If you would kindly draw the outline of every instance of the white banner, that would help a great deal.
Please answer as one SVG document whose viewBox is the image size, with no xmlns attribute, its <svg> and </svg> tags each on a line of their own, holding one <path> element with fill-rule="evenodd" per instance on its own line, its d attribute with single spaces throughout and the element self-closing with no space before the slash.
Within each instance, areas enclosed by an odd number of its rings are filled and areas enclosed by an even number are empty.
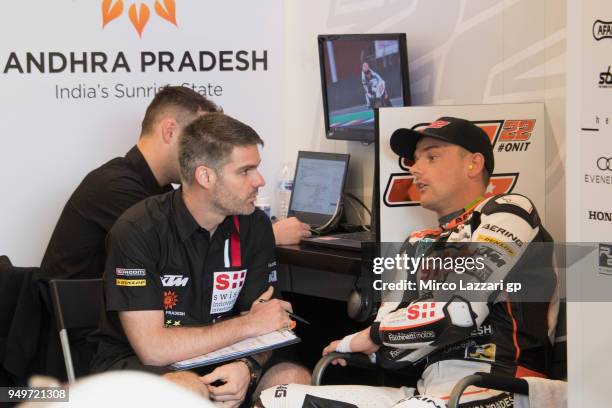
<svg viewBox="0 0 612 408">
<path fill-rule="evenodd" d="M 495 168 L 487 191 L 488 195 L 515 192 L 525 195 L 533 201 L 545 225 L 545 136 L 544 105 L 540 103 L 518 104 L 472 105 L 389 108 L 380 109 L 379 117 L 380 137 L 379 161 L 380 167 L 380 220 L 381 242 L 402 242 L 411 231 L 438 226 L 438 222 L 433 212 L 423 209 L 419 204 L 418 192 L 413 184 L 413 177 L 406 165 L 390 148 L 390 137 L 397 128 L 418 128 L 426 125 L 443 116 L 449 116 L 469 119 L 482 128 L 489 135 L 495 155 Z"/>
<path fill-rule="evenodd" d="M 0 254 L 8 254 L 15 264 L 38 265 L 64 203 L 87 172 L 114 157 L 124 155 L 137 140 L 144 111 L 158 88 L 166 84 L 184 84 L 209 97 L 224 108 L 225 112 L 252 126 L 266 142 L 262 155 L 262 171 L 267 182 L 262 194 L 272 197 L 274 182 L 284 155 L 283 119 L 283 47 L 284 19 L 283 2 L 276 0 L 214 2 L 175 0 L 97 0 L 76 2 L 72 0 L 20 0 L 0 15 L 0 84 L 2 91 L 0 105 L 3 116 L 3 129 L 0 153 L 0 175 L 4 192 L 0 204 Z"/>
<path fill-rule="evenodd" d="M 575 136 L 580 137 L 581 181 L 582 226 L 581 231 L 581 240 L 585 242 L 612 242 L 612 73 L 612 6 L 609 1 L 591 1 L 582 2 L 582 87 L 581 134 Z M 598 257 L 593 263 L 600 262 Z M 607 271 L 612 274 L 612 267 Z"/>
</svg>

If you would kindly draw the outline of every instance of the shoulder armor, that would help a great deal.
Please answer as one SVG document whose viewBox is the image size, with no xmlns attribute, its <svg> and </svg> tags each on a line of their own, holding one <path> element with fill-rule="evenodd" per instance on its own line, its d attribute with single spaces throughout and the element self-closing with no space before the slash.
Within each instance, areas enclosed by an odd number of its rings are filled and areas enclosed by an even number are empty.
<svg viewBox="0 0 612 408">
<path fill-rule="evenodd" d="M 530 199 L 520 194 L 504 194 L 495 196 L 485 201 L 479 211 L 482 215 L 504 212 L 513 214 L 523 219 L 533 228 L 540 226 L 540 221 L 538 213 Z"/>
</svg>

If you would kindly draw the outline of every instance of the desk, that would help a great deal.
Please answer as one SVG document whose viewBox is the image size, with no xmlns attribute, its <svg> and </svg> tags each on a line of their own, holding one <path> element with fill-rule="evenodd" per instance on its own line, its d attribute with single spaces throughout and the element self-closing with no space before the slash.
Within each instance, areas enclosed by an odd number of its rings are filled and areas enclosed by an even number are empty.
<svg viewBox="0 0 612 408">
<path fill-rule="evenodd" d="M 311 322 L 310 326 L 298 323 L 295 332 L 303 340 L 297 347 L 298 354 L 305 365 L 312 369 L 320 357 L 321 351 L 330 341 L 342 338 L 346 335 L 360 330 L 367 325 L 351 321 L 346 312 L 346 302 L 359 276 L 362 267 L 361 252 L 347 251 L 315 247 L 306 245 L 294 245 L 290 246 L 276 246 L 278 285 L 283 292 L 283 297 L 292 303 L 295 312 Z"/>
<path fill-rule="evenodd" d="M 350 292 L 353 288 L 361 270 L 362 261 L 360 252 L 336 250 L 305 245 L 276 246 L 276 256 L 281 290 L 301 294 L 343 301 L 347 300 Z"/>
</svg>

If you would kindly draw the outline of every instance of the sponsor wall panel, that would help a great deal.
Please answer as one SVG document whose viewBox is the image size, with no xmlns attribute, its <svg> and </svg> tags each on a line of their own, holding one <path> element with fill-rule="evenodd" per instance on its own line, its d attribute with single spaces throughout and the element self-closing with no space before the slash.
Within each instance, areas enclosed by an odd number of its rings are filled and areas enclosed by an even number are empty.
<svg viewBox="0 0 612 408">
<path fill-rule="evenodd" d="M 381 197 L 379 202 L 381 222 L 381 240 L 389 242 L 403 241 L 411 231 L 431 227 L 438 224 L 433 212 L 421 208 L 418 204 L 418 193 L 412 185 L 412 176 L 404 163 L 392 151 L 389 144 L 390 137 L 395 130 L 402 127 L 417 128 L 426 125 L 443 116 L 451 116 L 465 118 L 473 121 L 486 131 L 492 141 L 495 157 L 495 169 L 487 192 L 494 194 L 514 192 L 526 195 L 534 202 L 545 225 L 545 141 L 546 125 L 544 119 L 544 106 L 541 102 L 527 104 L 506 104 L 388 108 L 380 109 L 380 148 L 379 152 Z"/>
<path fill-rule="evenodd" d="M 582 23 L 582 90 L 581 131 L 579 135 L 581 142 L 581 170 L 582 224 L 581 240 L 588 242 L 612 241 L 612 71 L 612 4 L 608 1 L 593 0 L 583 2 Z"/>
<path fill-rule="evenodd" d="M 608 168 L 608 158 L 612 157 L 612 80 L 609 67 L 612 63 L 612 3 L 606 0 L 568 0 L 568 102 L 567 106 L 568 120 L 567 144 L 568 148 L 567 207 L 568 241 L 592 243 L 596 249 L 569 270 L 567 282 L 568 295 L 581 300 L 567 304 L 568 328 L 568 406 L 573 407 L 611 405 L 608 390 L 612 368 L 611 359 L 601 358 L 600 350 L 608 345 L 612 330 L 601 322 L 602 316 L 608 316 L 612 310 L 611 302 L 594 302 L 600 299 L 608 299 L 612 288 L 612 173 Z"/>
<path fill-rule="evenodd" d="M 0 253 L 9 255 L 16 264 L 38 265 L 64 203 L 86 173 L 115 156 L 123 155 L 137 140 L 144 110 L 158 88 L 166 84 L 185 84 L 208 96 L 223 107 L 225 112 L 253 126 L 267 143 L 262 153 L 262 171 L 267 181 L 263 194 L 273 198 L 274 177 L 279 173 L 279 155 L 284 155 L 283 118 L 283 3 L 277 0 L 218 2 L 214 3 L 177 0 L 160 2 L 123 0 L 77 2 L 69 0 L 46 1 L 25 0 L 11 3 L 8 11 L 0 14 L 0 32 L 5 40 L 0 45 L 0 85 L 3 91 L 0 99 L 4 128 L 1 138 L 0 159 L 0 177 L 5 193 L 0 201 Z"/>
</svg>

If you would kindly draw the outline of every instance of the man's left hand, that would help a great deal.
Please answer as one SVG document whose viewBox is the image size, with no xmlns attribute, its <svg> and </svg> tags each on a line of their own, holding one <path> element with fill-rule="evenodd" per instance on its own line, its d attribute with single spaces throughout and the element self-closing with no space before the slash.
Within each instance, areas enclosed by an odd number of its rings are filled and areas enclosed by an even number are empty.
<svg viewBox="0 0 612 408">
<path fill-rule="evenodd" d="M 359 352 L 364 354 L 369 355 L 376 352 L 379 348 L 370 338 L 370 327 L 368 327 L 363 330 L 359 332 L 357 332 L 350 342 L 350 346 L 351 352 Z M 341 340 L 337 340 L 332 342 L 327 346 L 324 349 L 322 354 L 325 355 L 337 351 L 337 348 Z M 339 363 L 344 366 L 341 361 L 336 360 L 332 363 Z"/>
<path fill-rule="evenodd" d="M 213 401 L 224 402 L 223 406 L 232 407 L 238 407 L 244 399 L 250 383 L 250 373 L 248 368 L 245 363 L 238 361 L 218 367 L 212 372 L 202 377 L 202 381 L 208 386 L 209 396 Z M 210 385 L 218 380 L 223 381 L 226 383 L 218 387 Z"/>
<path fill-rule="evenodd" d="M 308 224 L 300 222 L 296 217 L 291 217 L 279 221 L 273 224 L 273 229 L 275 240 L 277 245 L 289 245 L 298 244 L 301 239 L 311 236 L 310 228 Z"/>
</svg>

